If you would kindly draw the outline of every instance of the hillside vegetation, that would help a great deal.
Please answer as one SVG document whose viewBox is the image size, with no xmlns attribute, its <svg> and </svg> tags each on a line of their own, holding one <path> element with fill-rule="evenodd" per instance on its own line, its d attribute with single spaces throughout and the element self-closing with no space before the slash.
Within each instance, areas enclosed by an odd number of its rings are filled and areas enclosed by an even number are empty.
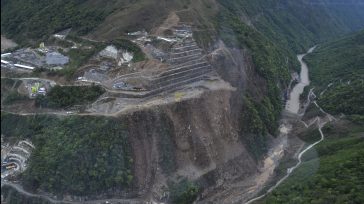
<svg viewBox="0 0 364 204">
<path fill-rule="evenodd" d="M 359 80 L 354 80 L 349 84 L 346 83 L 342 84 L 335 85 L 326 92 L 321 96 L 320 96 L 318 101 L 325 110 L 333 114 L 337 115 L 341 113 L 349 115 L 355 114 L 364 115 L 364 108 L 363 104 L 364 100 L 364 83 L 363 79 Z"/>
<path fill-rule="evenodd" d="M 260 203 L 272 204 L 287 203 L 303 204 L 310 203 L 320 204 L 329 203 L 338 204 L 345 203 L 364 203 L 364 198 L 362 193 L 364 190 L 364 184 L 362 179 L 364 175 L 362 170 L 364 167 L 364 139 L 362 135 L 364 131 L 363 127 L 354 126 L 350 126 L 351 129 L 345 128 L 340 131 L 338 126 L 333 127 L 329 127 L 323 129 L 324 134 L 326 135 L 327 139 L 316 147 L 305 154 L 304 161 L 302 165 L 280 186 L 270 194 L 263 200 L 256 203 Z M 341 132 L 338 136 L 336 132 Z"/>
<path fill-rule="evenodd" d="M 106 7 L 100 7 L 88 5 L 89 1 L 85 0 L 57 0 L 53 1 L 41 0 L 5 0 L 1 2 L 1 30 L 5 33 L 7 37 L 11 38 L 20 43 L 26 43 L 28 39 L 38 40 L 41 39 L 47 39 L 49 35 L 64 30 L 62 29 L 72 28 L 74 33 L 81 35 L 85 35 L 94 29 L 106 16 L 110 10 L 107 10 Z"/>
<path fill-rule="evenodd" d="M 123 190 L 129 186 L 133 179 L 131 169 L 133 161 L 131 155 L 131 151 L 126 130 L 121 120 L 101 117 L 90 117 L 72 116 L 64 118 L 59 118 L 52 116 L 41 115 L 35 116 L 19 116 L 1 112 L 1 134 L 8 138 L 13 138 L 22 139 L 29 138 L 36 147 L 31 156 L 29 166 L 22 176 L 25 188 L 33 190 L 38 189 L 51 192 L 60 195 L 68 193 L 75 195 L 91 195 L 103 193 L 108 190 L 115 191 Z"/>
<path fill-rule="evenodd" d="M 314 86 L 322 87 L 326 87 L 329 83 L 336 82 L 347 82 L 351 80 L 360 79 L 364 78 L 364 31 L 348 36 L 342 38 L 338 40 L 329 42 L 318 46 L 313 53 L 306 56 L 305 58 L 310 68 L 310 78 Z"/>
<path fill-rule="evenodd" d="M 254 134 L 250 137 L 243 136 L 252 152 L 258 157 L 264 154 L 266 147 L 266 133 L 276 135 L 277 123 L 282 107 L 281 95 L 281 90 L 288 86 L 289 77 L 289 70 L 299 68 L 296 58 L 297 52 L 305 52 L 308 47 L 312 46 L 316 43 L 328 40 L 354 30 L 364 27 L 364 16 L 359 9 L 351 5 L 350 14 L 348 9 L 337 6 L 320 1 L 320 4 L 310 4 L 311 1 L 301 1 L 245 0 L 241 1 L 233 0 L 231 1 L 218 1 L 221 5 L 220 12 L 218 16 L 216 25 L 219 31 L 219 35 L 229 47 L 237 47 L 243 49 L 247 49 L 251 55 L 256 72 L 265 79 L 266 83 L 263 93 L 264 98 L 254 98 L 255 90 L 248 90 L 248 96 L 244 107 L 242 132 Z M 348 22 L 353 16 L 363 20 L 362 22 Z"/>
<path fill-rule="evenodd" d="M 329 124 L 322 129 L 326 139 L 304 155 L 302 165 L 286 180 L 281 185 L 265 198 L 257 203 L 303 203 L 315 203 L 319 204 L 330 203 L 338 204 L 345 203 L 364 203 L 364 197 L 362 193 L 364 190 L 363 174 L 364 164 L 364 111 L 363 107 L 364 97 L 364 87 L 363 74 L 364 68 L 363 53 L 364 31 L 354 35 L 350 35 L 338 40 L 321 45 L 311 54 L 304 59 L 308 61 L 312 83 L 319 91 L 315 91 L 318 93 L 326 88 L 328 83 L 333 82 L 331 86 L 321 94 L 317 94 L 317 102 L 326 112 L 336 115 L 343 113 L 347 116 Z M 313 133 L 313 130 L 307 132 L 300 138 L 309 143 L 319 140 L 320 134 L 316 129 Z M 311 107 L 309 110 L 316 109 Z"/>
<path fill-rule="evenodd" d="M 345 37 L 336 41 L 329 42 L 319 46 L 314 52 L 305 58 L 310 68 L 310 77 L 312 81 L 312 85 L 319 91 L 323 91 L 330 83 L 332 83 L 322 95 L 320 95 L 318 99 L 319 103 L 324 109 L 333 114 L 338 114 L 342 113 L 350 115 L 351 114 L 364 114 L 364 109 L 363 105 L 364 97 L 364 31 L 359 32 L 359 33 Z"/>
<path fill-rule="evenodd" d="M 1 104 L 4 105 L 9 105 L 20 101 L 29 100 L 29 98 L 25 95 L 23 95 L 19 94 L 17 89 L 18 89 L 22 82 L 19 80 L 12 79 L 8 78 L 1 78 Z"/>
<path fill-rule="evenodd" d="M 364 28 L 364 5 L 359 3 L 355 4 L 335 4 L 339 0 L 332 0 L 328 1 L 322 0 L 297 0 L 293 1 L 281 0 L 233 0 L 229 1 L 218 1 L 224 6 L 232 10 L 244 20 L 246 24 L 250 24 L 267 37 L 278 45 L 284 48 L 290 48 L 296 52 L 304 52 L 309 47 L 316 43 L 328 40 L 352 31 L 358 30 Z"/>
<path fill-rule="evenodd" d="M 64 108 L 76 105 L 81 105 L 92 102 L 106 91 L 100 86 L 93 85 L 91 86 L 61 86 L 57 85 L 52 88 L 46 96 L 37 96 L 36 101 L 36 105 L 41 107 Z"/>
<path fill-rule="evenodd" d="M 51 2 L 43 0 L 39 1 L 31 0 L 2 0 L 1 5 L 1 25 L 2 33 L 18 42 L 25 43 L 30 39 L 35 40 L 46 39 L 49 35 L 67 28 L 72 28 L 72 33 L 79 35 L 84 35 L 88 34 L 94 38 L 106 40 L 114 39 L 127 32 L 144 29 L 152 31 L 174 10 L 183 22 L 193 22 L 199 29 L 195 31 L 196 37 L 202 41 L 206 40 L 211 41 L 211 35 L 215 32 L 199 32 L 204 29 L 211 29 L 213 24 L 212 19 L 218 12 L 219 4 L 226 8 L 231 8 L 236 13 L 242 16 L 246 24 L 251 24 L 258 30 L 284 47 L 290 47 L 296 50 L 302 51 L 314 42 L 317 42 L 359 29 L 364 27 L 364 16 L 363 12 L 364 4 L 335 4 L 336 0 L 299 0 L 295 1 L 279 0 L 233 0 L 229 1 L 213 0 L 196 1 L 184 0 L 164 0 L 160 1 L 154 0 L 140 0 L 136 1 L 126 0 L 105 1 L 99 0 L 56 0 Z"/>
<path fill-rule="evenodd" d="M 38 41 L 47 39 L 50 35 L 68 28 L 72 28 L 71 34 L 82 35 L 90 34 L 93 37 L 98 39 L 107 40 L 115 39 L 126 33 L 144 29 L 150 31 L 157 25 L 162 23 L 172 10 L 177 10 L 188 9 L 190 2 L 189 0 L 140 0 L 136 1 L 130 0 L 116 0 L 112 1 L 96 0 L 56 0 L 52 1 L 40 0 L 3 0 L 1 3 L 1 29 L 3 34 L 19 43 L 26 44 L 30 41 Z"/>
</svg>

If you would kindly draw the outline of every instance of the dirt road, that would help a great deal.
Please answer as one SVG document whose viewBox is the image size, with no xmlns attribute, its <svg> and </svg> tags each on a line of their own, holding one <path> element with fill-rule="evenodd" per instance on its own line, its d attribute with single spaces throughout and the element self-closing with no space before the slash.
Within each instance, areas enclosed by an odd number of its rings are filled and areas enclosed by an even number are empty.
<svg viewBox="0 0 364 204">
<path fill-rule="evenodd" d="M 1 183 L 1 187 L 5 186 L 9 186 L 11 187 L 20 193 L 26 196 L 31 197 L 35 197 L 43 199 L 55 204 L 104 204 L 142 204 L 146 203 L 141 200 L 137 199 L 105 199 L 101 200 L 83 201 L 68 201 L 58 200 L 54 199 L 47 195 L 31 193 L 23 189 L 20 185 L 12 183 L 7 182 L 2 180 Z"/>
</svg>

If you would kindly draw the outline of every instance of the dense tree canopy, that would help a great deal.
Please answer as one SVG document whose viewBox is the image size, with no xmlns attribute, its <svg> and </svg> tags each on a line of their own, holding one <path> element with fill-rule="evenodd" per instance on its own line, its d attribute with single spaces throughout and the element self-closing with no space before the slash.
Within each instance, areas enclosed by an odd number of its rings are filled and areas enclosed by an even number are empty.
<svg viewBox="0 0 364 204">
<path fill-rule="evenodd" d="M 28 117 L 9 114 L 2 112 L 1 119 L 1 133 L 7 137 L 15 137 L 19 139 L 29 138 L 36 147 L 31 156 L 29 166 L 23 176 L 24 187 L 34 190 L 39 188 L 43 190 L 58 194 L 70 193 L 76 195 L 92 195 L 96 193 L 102 193 L 108 190 L 122 190 L 129 186 L 133 179 L 131 169 L 133 161 L 131 155 L 131 151 L 124 123 L 118 119 L 99 117 L 90 117 L 72 116 L 64 118 L 59 118 L 52 116 L 41 115 Z"/>
</svg>

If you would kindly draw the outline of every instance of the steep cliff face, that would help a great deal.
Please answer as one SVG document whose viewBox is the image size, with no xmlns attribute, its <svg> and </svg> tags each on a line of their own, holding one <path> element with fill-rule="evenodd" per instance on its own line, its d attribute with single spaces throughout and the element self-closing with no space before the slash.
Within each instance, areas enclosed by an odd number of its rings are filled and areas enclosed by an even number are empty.
<svg viewBox="0 0 364 204">
<path fill-rule="evenodd" d="M 133 148 L 135 167 L 135 173 L 139 187 L 157 192 L 161 194 L 162 186 L 167 187 L 167 180 L 177 181 L 180 177 L 195 180 L 199 179 L 210 172 L 218 171 L 211 182 L 216 181 L 222 178 L 218 169 L 225 170 L 224 174 L 229 177 L 248 175 L 256 170 L 256 163 L 239 138 L 239 129 L 238 122 L 234 116 L 234 108 L 229 104 L 232 96 L 231 91 L 220 90 L 204 93 L 201 97 L 166 106 L 155 108 L 134 113 L 126 116 L 121 116 L 127 118 L 130 136 L 130 141 Z M 234 166 L 227 166 L 226 164 L 233 161 L 238 161 Z"/>
<path fill-rule="evenodd" d="M 235 48 L 227 48 L 221 40 L 208 58 L 210 62 L 224 79 L 229 82 L 234 88 L 207 90 L 197 96 L 173 103 L 162 105 L 158 105 L 119 116 L 122 121 L 126 121 L 129 141 L 132 148 L 134 165 L 135 186 L 139 196 L 149 199 L 160 200 L 168 200 L 166 194 L 171 191 L 171 183 L 179 183 L 186 179 L 199 186 L 202 202 L 221 190 L 222 185 L 227 186 L 246 181 L 246 186 L 237 185 L 240 191 L 255 184 L 250 177 L 259 175 L 264 162 L 261 157 L 256 155 L 252 149 L 258 148 L 248 142 L 251 138 L 256 137 L 254 133 L 249 133 L 249 128 L 243 121 L 245 102 L 244 98 L 248 92 L 256 100 L 262 100 L 266 92 L 266 81 L 254 69 L 251 57 L 244 50 Z M 272 148 L 269 142 L 275 139 L 269 137 L 263 142 L 267 144 L 268 149 Z M 217 196 L 210 201 L 223 202 Z M 253 191 L 243 200 L 257 192 Z"/>
</svg>

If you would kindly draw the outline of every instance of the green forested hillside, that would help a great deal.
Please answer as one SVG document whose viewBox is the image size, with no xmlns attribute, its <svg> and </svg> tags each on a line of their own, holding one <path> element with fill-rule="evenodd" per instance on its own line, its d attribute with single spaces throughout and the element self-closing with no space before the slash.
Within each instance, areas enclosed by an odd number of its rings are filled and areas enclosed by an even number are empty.
<svg viewBox="0 0 364 204">
<path fill-rule="evenodd" d="M 318 204 L 326 204 L 324 203 L 337 204 L 347 203 L 358 204 L 364 202 L 364 197 L 362 193 L 364 190 L 363 172 L 364 164 L 364 142 L 363 133 L 364 129 L 362 127 L 349 125 L 348 127 L 329 126 L 323 129 L 324 134 L 326 135 L 327 139 L 315 148 L 305 154 L 303 163 L 286 181 L 264 199 L 255 203 L 274 204 L 288 203 L 301 204 L 311 203 Z"/>
<path fill-rule="evenodd" d="M 320 92 L 327 88 L 323 94 L 318 96 L 319 103 L 324 109 L 333 114 L 338 114 L 342 113 L 347 114 L 364 114 L 363 101 L 364 103 L 364 31 L 339 39 L 335 41 L 329 42 L 319 46 L 313 53 L 308 55 L 305 59 L 310 67 L 310 78 L 312 81 L 312 85 Z M 331 83 L 331 87 L 327 87 Z"/>
<path fill-rule="evenodd" d="M 36 99 L 36 105 L 39 106 L 44 107 L 61 108 L 65 108 L 70 107 L 76 105 L 81 105 L 92 102 L 105 92 L 101 86 L 91 85 L 93 86 L 61 86 L 57 85 L 52 88 L 46 96 L 38 96 Z"/>
<path fill-rule="evenodd" d="M 6 34 L 9 37 L 20 43 L 25 42 L 30 39 L 46 39 L 49 35 L 67 28 L 73 28 L 74 32 L 80 35 L 86 34 L 94 29 L 106 16 L 111 11 L 104 7 L 95 7 L 88 5 L 88 0 L 57 0 L 53 1 L 41 0 L 5 0 L 1 2 L 1 27 L 2 33 Z"/>
<path fill-rule="evenodd" d="M 337 4 L 338 0 L 297 0 L 293 1 L 281 0 L 241 0 L 221 1 L 205 0 L 197 3 L 186 0 L 172 1 L 140 0 L 136 1 L 128 0 L 105 1 L 99 0 L 56 0 L 52 1 L 38 0 L 1 0 L 1 27 L 2 33 L 18 42 L 26 42 L 30 39 L 37 40 L 45 38 L 49 35 L 67 28 L 72 28 L 75 34 L 84 35 L 96 30 L 96 37 L 116 36 L 126 32 L 143 28 L 150 30 L 155 26 L 163 21 L 163 18 L 167 17 L 169 12 L 173 10 L 180 11 L 180 19 L 190 20 L 204 24 L 211 24 L 211 19 L 205 19 L 207 15 L 211 17 L 215 11 L 216 2 L 227 8 L 233 9 L 235 13 L 241 16 L 245 23 L 250 24 L 265 35 L 285 47 L 289 47 L 301 51 L 311 45 L 313 41 L 317 42 L 364 27 L 363 4 Z M 183 10 L 189 10 L 186 14 Z"/>
<path fill-rule="evenodd" d="M 111 1 L 97 0 L 54 0 L 50 1 L 44 0 L 1 0 L 1 33 L 21 44 L 47 39 L 49 35 L 72 27 L 72 34 L 80 35 L 84 35 L 96 32 L 95 37 L 103 37 L 103 40 L 109 40 L 119 38 L 121 34 L 125 34 L 127 32 L 145 29 L 149 30 L 158 24 L 162 23 L 163 19 L 167 17 L 169 11 L 173 8 L 177 8 L 182 9 L 191 2 L 187 0 L 161 0 L 115 0 Z"/>
<path fill-rule="evenodd" d="M 364 5 L 359 3 L 353 4 L 337 4 L 338 0 L 297 0 L 293 1 L 281 0 L 233 0 L 231 1 L 219 1 L 222 5 L 240 15 L 242 20 L 253 26 L 271 40 L 275 42 L 280 46 L 284 48 L 290 48 L 297 52 L 302 52 L 315 43 L 325 41 L 346 33 L 364 28 Z"/>
<path fill-rule="evenodd" d="M 324 109 L 332 114 L 338 115 L 342 113 L 348 115 L 358 114 L 359 115 L 364 115 L 364 108 L 363 104 L 364 100 L 364 83 L 363 79 L 358 79 L 356 80 L 352 80 L 351 83 L 335 84 L 329 88 L 329 90 L 319 97 L 318 102 Z"/>
<path fill-rule="evenodd" d="M 342 38 L 338 40 L 329 42 L 318 46 L 313 53 L 306 56 L 305 58 L 310 68 L 310 78 L 314 86 L 322 87 L 326 87 L 329 83 L 336 82 L 348 82 L 349 80 L 360 79 L 364 78 L 364 31 L 348 36 Z"/>
<path fill-rule="evenodd" d="M 90 195 L 103 193 L 107 190 L 117 191 L 127 187 L 131 184 L 133 178 L 132 173 L 132 158 L 126 130 L 123 122 L 117 119 L 100 117 L 91 117 L 73 116 L 62 118 L 44 115 L 32 116 L 20 116 L 1 112 L 1 133 L 5 138 L 30 139 L 36 147 L 31 156 L 29 166 L 22 176 L 24 185 L 26 189 L 34 190 L 39 189 L 57 194 Z"/>
<path fill-rule="evenodd" d="M 339 120 L 328 124 L 322 129 L 326 139 L 304 155 L 302 165 L 286 180 L 277 188 L 265 198 L 257 203 L 294 203 L 300 204 L 311 203 L 320 204 L 331 203 L 335 204 L 348 203 L 364 203 L 364 197 L 362 193 L 364 190 L 364 176 L 363 172 L 364 166 L 364 116 L 364 111 L 363 107 L 364 97 L 364 62 L 363 49 L 364 31 L 354 35 L 350 35 L 338 40 L 329 42 L 319 46 L 313 53 L 308 55 L 305 59 L 308 63 L 313 86 L 316 87 L 317 103 L 327 112 L 336 116 Z M 313 132 L 308 130 L 302 138 L 306 143 L 311 143 L 318 140 L 320 136 L 318 131 Z M 328 83 L 333 83 L 325 92 L 319 93 L 327 87 Z M 337 117 L 342 112 L 346 115 L 344 118 Z"/>
</svg>

